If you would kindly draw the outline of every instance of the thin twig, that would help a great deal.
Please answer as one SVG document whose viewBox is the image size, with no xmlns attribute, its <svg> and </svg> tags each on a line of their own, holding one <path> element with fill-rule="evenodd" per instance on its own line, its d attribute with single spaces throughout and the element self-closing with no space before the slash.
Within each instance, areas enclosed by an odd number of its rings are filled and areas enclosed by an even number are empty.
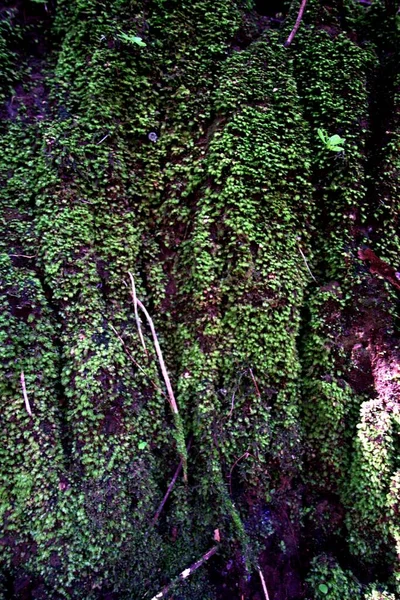
<svg viewBox="0 0 400 600">
<path fill-rule="evenodd" d="M 132 291 L 132 295 L 134 307 L 134 312 L 137 326 L 140 340 L 141 340 L 142 346 L 146 355 L 147 357 L 148 355 L 147 350 L 145 345 L 145 341 L 142 333 L 141 328 L 140 320 L 137 307 L 138 307 L 137 300 L 136 290 L 133 276 L 131 272 L 129 272 L 130 279 L 131 281 Z"/>
<path fill-rule="evenodd" d="M 307 2 L 307 0 L 302 0 L 298 14 L 295 24 L 285 44 L 285 47 L 288 47 L 292 42 L 299 28 Z"/>
<path fill-rule="evenodd" d="M 229 477 L 229 484 L 230 494 L 232 497 L 232 473 L 237 464 L 244 458 L 248 458 L 250 456 L 256 460 L 258 459 L 249 452 L 247 451 L 237 459 L 234 463 L 230 470 Z"/>
<path fill-rule="evenodd" d="M 257 396 L 260 398 L 261 398 L 260 389 L 259 391 L 258 385 L 254 376 L 253 372 L 251 368 L 249 368 L 249 371 L 255 388 Z"/>
<path fill-rule="evenodd" d="M 181 459 L 179 464 L 169 486 L 165 495 L 152 521 L 152 525 L 154 526 L 158 519 L 170 494 L 176 482 L 182 468 L 183 464 L 183 459 Z M 192 441 L 190 438 L 187 448 L 187 452 L 189 452 Z"/>
<path fill-rule="evenodd" d="M 265 598 L 265 600 L 269 600 L 269 597 L 267 588 L 265 580 L 262 572 L 260 568 L 258 568 L 258 572 L 260 577 L 261 582 Z"/>
<path fill-rule="evenodd" d="M 187 455 L 184 443 L 184 432 L 177 405 L 169 377 L 164 361 L 157 334 L 152 319 L 144 305 L 136 296 L 135 292 L 132 291 L 136 299 L 136 304 L 143 312 L 149 324 L 153 339 L 153 341 L 160 367 L 167 390 L 169 403 L 175 418 L 175 423 L 177 430 L 177 435 L 175 438 L 177 445 L 178 451 L 181 457 L 183 464 L 183 478 L 186 483 L 187 481 Z M 130 272 L 131 284 L 133 281 L 133 277 Z"/>
<path fill-rule="evenodd" d="M 164 379 L 168 394 L 170 406 L 174 414 L 178 414 L 178 409 L 167 370 L 166 369 L 162 353 L 153 321 L 148 312 L 140 300 L 136 297 L 136 303 L 143 312 L 149 324 L 152 335 L 155 348 L 159 362 L 162 374 Z M 133 281 L 133 277 L 130 272 L 131 282 Z M 133 290 L 131 294 L 134 294 Z"/>
<path fill-rule="evenodd" d="M 97 141 L 97 145 L 99 145 L 108 138 L 110 134 L 106 134 L 98 143 Z"/>
<path fill-rule="evenodd" d="M 299 251 L 301 255 L 302 256 L 306 267 L 312 279 L 317 283 L 318 283 L 316 279 L 313 275 L 310 269 L 305 256 L 300 246 L 298 246 Z"/>
<path fill-rule="evenodd" d="M 211 557 L 217 552 L 218 546 L 214 546 L 207 552 L 196 562 L 187 569 L 181 572 L 177 579 L 170 584 L 164 587 L 162 591 L 155 595 L 151 600 L 159 600 L 166 597 L 170 589 L 176 585 L 179 581 L 183 581 L 188 578 L 191 574 L 201 566 Z"/>
<path fill-rule="evenodd" d="M 38 255 L 33 255 L 15 254 L 9 254 L 10 257 L 19 257 L 26 258 L 30 259 L 38 257 L 36 256 Z"/>
<path fill-rule="evenodd" d="M 27 393 L 25 379 L 24 373 L 25 372 L 21 371 L 20 381 L 21 381 L 22 390 L 26 409 L 30 417 L 31 416 L 32 418 L 32 413 Z"/>
<path fill-rule="evenodd" d="M 157 391 L 158 391 L 166 398 L 168 398 L 166 393 L 152 380 L 146 372 L 140 365 L 133 357 L 129 351 L 124 341 L 112 324 L 110 324 L 110 327 L 113 331 L 121 343 L 124 348 L 126 353 L 129 358 L 135 365 L 146 377 Z"/>
</svg>

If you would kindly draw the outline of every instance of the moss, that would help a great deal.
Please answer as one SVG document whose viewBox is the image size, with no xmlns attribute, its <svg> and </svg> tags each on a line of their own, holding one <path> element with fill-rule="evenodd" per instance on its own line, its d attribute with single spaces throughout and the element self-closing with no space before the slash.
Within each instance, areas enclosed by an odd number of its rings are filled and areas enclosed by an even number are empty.
<svg viewBox="0 0 400 600">
<path fill-rule="evenodd" d="M 282 47 L 282 32 L 267 31 L 242 50 L 232 40 L 241 35 L 243 2 L 202 0 L 142 3 L 126 0 L 57 2 L 46 63 L 51 66 L 48 114 L 22 110 L 0 141 L 1 206 L 4 217 L 0 224 L 2 413 L 7 424 L 8 444 L 3 444 L 0 502 L 4 533 L 14 540 L 4 554 L 5 569 L 17 580 L 21 569 L 44 586 L 48 598 L 140 597 L 158 591 L 211 546 L 215 529 L 220 530 L 223 556 L 242 556 L 240 575 L 249 575 L 273 529 L 259 524 L 261 514 L 285 505 L 289 515 L 299 512 L 287 490 L 299 484 L 338 492 L 345 501 L 346 478 L 361 488 L 347 521 L 359 547 L 362 527 L 382 533 L 379 521 L 386 512 L 391 515 L 384 529 L 388 547 L 396 540 L 397 480 L 391 464 L 392 444 L 376 446 L 385 477 L 364 507 L 366 482 L 360 465 L 366 463 L 375 474 L 377 465 L 362 446 L 369 429 L 352 450 L 360 404 L 367 408 L 363 422 L 368 429 L 374 411 L 345 379 L 351 361 L 336 340 L 345 334 L 358 278 L 353 225 L 367 190 L 365 158 L 368 124 L 368 81 L 378 62 L 371 47 L 360 48 L 343 33 L 349 23 L 365 26 L 345 1 L 346 27 L 340 10 L 312 2 L 292 50 Z M 127 281 L 128 270 L 134 273 L 138 295 L 152 314 L 180 408 L 178 437 L 164 394 L 164 385 L 154 351 L 142 352 Z M 188 485 L 179 478 L 156 526 L 151 524 L 189 438 Z M 216 598 L 206 566 L 179 591 L 187 598 Z M 334 157 L 321 148 L 315 131 L 320 127 L 346 138 L 345 156 Z M 386 149 L 390 195 L 385 221 L 395 220 L 395 134 Z M 24 408 L 19 371 L 24 371 L 33 417 Z M 145 48 L 122 43 L 119 32 L 142 36 Z M 354 587 L 349 574 L 332 567 L 345 591 Z M 143 324 L 147 347 L 152 348 L 150 333 Z M 8 66 L 13 56 L 0 46 Z M 385 242 L 390 257 L 396 245 Z"/>
</svg>

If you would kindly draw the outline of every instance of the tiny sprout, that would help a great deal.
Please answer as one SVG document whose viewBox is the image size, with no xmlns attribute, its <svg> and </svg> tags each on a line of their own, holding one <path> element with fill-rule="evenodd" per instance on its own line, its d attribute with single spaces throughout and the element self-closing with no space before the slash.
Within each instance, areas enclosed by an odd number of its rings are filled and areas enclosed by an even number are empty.
<svg viewBox="0 0 400 600">
<path fill-rule="evenodd" d="M 340 144 L 344 144 L 345 140 L 336 134 L 332 136 L 328 137 L 328 135 L 326 131 L 322 129 L 317 129 L 318 136 L 323 143 L 326 149 L 336 152 L 341 152 L 345 150 Z"/>
<path fill-rule="evenodd" d="M 124 32 L 118 32 L 117 37 L 123 42 L 131 44 L 136 44 L 141 47 L 145 47 L 147 45 L 142 39 L 140 36 L 135 36 L 131 34 L 128 34 Z"/>
</svg>

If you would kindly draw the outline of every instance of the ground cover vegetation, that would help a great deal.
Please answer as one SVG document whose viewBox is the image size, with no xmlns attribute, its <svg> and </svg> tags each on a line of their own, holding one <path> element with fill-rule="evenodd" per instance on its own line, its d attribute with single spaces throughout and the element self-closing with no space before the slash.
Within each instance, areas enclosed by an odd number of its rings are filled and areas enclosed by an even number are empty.
<svg viewBox="0 0 400 600">
<path fill-rule="evenodd" d="M 0 597 L 6 599 L 134 599 L 165 597 L 186 600 L 265 599 L 265 584 L 271 600 L 394 600 L 400 596 L 400 443 L 400 375 L 397 302 L 399 273 L 400 59 L 398 8 L 392 1 L 309 0 L 298 32 L 288 48 L 284 45 L 297 17 L 299 2 L 213 0 L 4 0 L 0 7 L 0 415 Z M 139 331 L 136 298 L 143 303 L 153 320 L 180 413 L 173 412 L 151 331 L 142 311 Z M 211 557 L 188 576 L 178 576 L 208 552 Z M 160 506 L 179 464 L 167 501 Z"/>
</svg>

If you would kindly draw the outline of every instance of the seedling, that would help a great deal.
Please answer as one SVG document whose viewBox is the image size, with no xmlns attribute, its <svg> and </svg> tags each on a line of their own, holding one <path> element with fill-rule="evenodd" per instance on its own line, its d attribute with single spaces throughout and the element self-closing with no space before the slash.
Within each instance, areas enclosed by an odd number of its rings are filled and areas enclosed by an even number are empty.
<svg viewBox="0 0 400 600">
<path fill-rule="evenodd" d="M 142 39 L 140 36 L 136 36 L 131 34 L 128 34 L 124 32 L 117 33 L 117 37 L 122 41 L 129 44 L 136 44 L 141 47 L 145 47 L 147 45 Z"/>
<path fill-rule="evenodd" d="M 329 137 L 326 131 L 322 129 L 318 129 L 317 132 L 319 137 L 323 143 L 326 149 L 332 151 L 336 152 L 340 152 L 344 151 L 342 145 L 346 141 L 337 134 L 333 135 L 334 136 Z"/>
</svg>

